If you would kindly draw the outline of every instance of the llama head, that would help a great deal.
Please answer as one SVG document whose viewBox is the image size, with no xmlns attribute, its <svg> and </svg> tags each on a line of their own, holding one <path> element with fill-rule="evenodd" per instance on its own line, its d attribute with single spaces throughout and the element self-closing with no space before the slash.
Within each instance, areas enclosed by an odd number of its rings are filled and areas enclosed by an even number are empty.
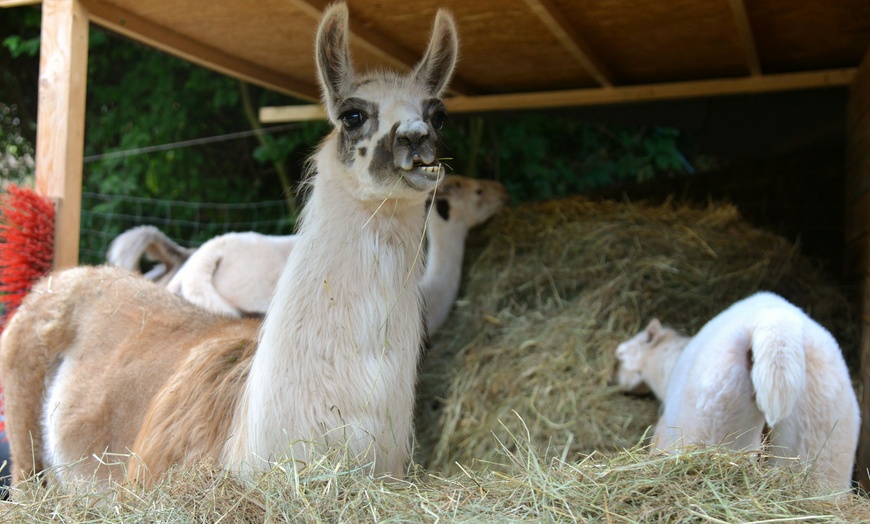
<svg viewBox="0 0 870 524">
<path fill-rule="evenodd" d="M 493 180 L 479 180 L 456 175 L 446 176 L 433 194 L 433 205 L 438 216 L 445 221 L 457 223 L 461 223 L 470 228 L 483 223 L 504 207 L 509 200 L 509 194 L 503 184 Z"/>
<path fill-rule="evenodd" d="M 648 366 L 654 365 L 656 357 L 659 353 L 655 348 L 661 348 L 677 335 L 675 331 L 669 328 L 663 327 L 658 319 L 653 319 L 645 329 L 630 339 L 620 344 L 616 350 L 617 361 L 613 376 L 613 382 L 623 391 L 640 393 L 648 392 L 643 376 Z"/>
<path fill-rule="evenodd" d="M 445 108 L 441 99 L 455 67 L 458 54 L 458 37 L 454 20 L 447 11 L 438 10 L 428 47 L 422 59 L 409 74 L 401 74 L 381 71 L 363 75 L 354 71 L 348 48 L 348 9 L 344 3 L 331 5 L 325 12 L 317 33 L 316 46 L 316 59 L 324 102 L 330 119 L 335 128 L 331 138 L 335 140 L 337 162 L 355 176 L 362 192 L 376 198 L 386 198 L 431 191 L 443 176 L 443 170 L 437 159 L 436 148 L 438 132 L 446 120 Z"/>
</svg>

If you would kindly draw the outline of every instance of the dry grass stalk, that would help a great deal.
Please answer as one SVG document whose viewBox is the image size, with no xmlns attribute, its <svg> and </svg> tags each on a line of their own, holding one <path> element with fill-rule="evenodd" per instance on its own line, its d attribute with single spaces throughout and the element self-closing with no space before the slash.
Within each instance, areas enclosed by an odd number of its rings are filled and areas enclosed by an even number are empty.
<svg viewBox="0 0 870 524">
<path fill-rule="evenodd" d="M 152 489 L 124 488 L 101 494 L 97 492 L 71 494 L 29 483 L 17 497 L 21 502 L 0 504 L 0 519 L 4 522 L 159 522 L 163 523 L 358 522 L 521 522 L 785 522 L 865 522 L 870 514 L 870 501 L 855 494 L 817 496 L 801 470 L 780 470 L 763 467 L 755 456 L 704 450 L 682 455 L 650 458 L 645 449 L 636 447 L 608 457 L 598 453 L 568 462 L 534 453 L 526 436 L 511 436 L 508 442 L 492 441 L 500 464 L 496 468 L 470 469 L 446 477 L 415 470 L 405 482 L 375 480 L 360 471 L 349 472 L 328 461 L 298 470 L 285 463 L 250 483 L 227 477 L 225 473 L 204 465 L 175 472 Z"/>
</svg>

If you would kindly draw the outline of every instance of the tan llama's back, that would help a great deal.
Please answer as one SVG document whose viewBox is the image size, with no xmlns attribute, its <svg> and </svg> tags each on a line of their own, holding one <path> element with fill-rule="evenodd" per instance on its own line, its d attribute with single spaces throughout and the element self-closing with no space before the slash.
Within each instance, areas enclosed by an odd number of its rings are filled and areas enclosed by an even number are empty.
<svg viewBox="0 0 870 524">
<path fill-rule="evenodd" d="M 16 480 L 58 462 L 65 463 L 105 453 L 129 453 L 153 399 L 194 346 L 205 336 L 236 329 L 238 324 L 202 311 L 154 284 L 124 270 L 106 267 L 82 267 L 50 274 L 36 286 L 13 317 L 0 342 L 0 376 L 4 389 L 8 434 Z M 73 467 L 73 476 L 90 477 L 95 470 L 95 461 L 88 459 Z M 63 420 L 63 426 L 45 424 L 53 416 Z M 64 448 L 50 446 L 55 441 L 64 441 Z M 245 332 L 256 333 L 256 323 L 252 329 L 245 324 Z M 46 402 L 52 403 L 50 413 L 46 413 Z M 112 473 L 99 470 L 100 478 Z M 46 431 L 57 432 L 53 439 Z"/>
<path fill-rule="evenodd" d="M 246 383 L 257 344 L 258 320 L 247 319 L 238 321 L 233 329 L 226 330 L 221 337 L 209 338 L 193 348 L 182 365 L 152 402 L 133 448 L 137 455 L 130 463 L 128 478 L 148 486 L 167 472 L 172 465 L 183 465 L 202 460 L 209 460 L 219 464 L 229 435 L 239 427 L 234 420 L 236 408 Z M 146 465 L 146 471 L 140 471 L 140 464 Z"/>
</svg>

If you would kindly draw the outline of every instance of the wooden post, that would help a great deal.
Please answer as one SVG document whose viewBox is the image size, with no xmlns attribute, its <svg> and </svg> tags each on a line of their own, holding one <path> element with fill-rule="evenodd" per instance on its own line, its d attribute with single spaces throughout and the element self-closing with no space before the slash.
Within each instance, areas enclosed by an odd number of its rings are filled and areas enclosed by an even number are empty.
<svg viewBox="0 0 870 524">
<path fill-rule="evenodd" d="M 88 39 L 88 12 L 78 0 L 43 0 L 42 15 L 36 153 L 36 191 L 54 200 L 56 208 L 54 252 L 54 268 L 59 269 L 78 265 L 86 87 Z"/>
<path fill-rule="evenodd" d="M 870 178 L 870 50 L 868 50 L 851 86 L 847 115 L 846 182 L 846 273 L 848 277 L 861 282 L 862 326 L 860 377 L 863 383 L 862 420 L 857 457 L 857 479 L 864 490 L 870 491 L 870 422 L 870 255 Z"/>
</svg>

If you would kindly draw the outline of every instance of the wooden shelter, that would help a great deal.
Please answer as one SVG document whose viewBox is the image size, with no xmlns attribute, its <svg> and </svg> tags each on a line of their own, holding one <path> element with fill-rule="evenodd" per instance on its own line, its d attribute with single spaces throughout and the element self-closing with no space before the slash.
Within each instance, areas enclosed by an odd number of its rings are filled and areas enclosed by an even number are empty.
<svg viewBox="0 0 870 524">
<path fill-rule="evenodd" d="M 864 281 L 862 372 L 864 380 L 864 421 L 858 463 L 862 473 L 870 466 L 870 56 L 870 3 L 866 0 L 730 0 L 653 2 L 594 0 L 440 0 L 394 1 L 348 0 L 351 13 L 352 52 L 359 67 L 411 68 L 425 46 L 434 12 L 443 5 L 457 17 L 462 40 L 461 57 L 448 105 L 452 112 L 479 112 L 605 104 L 844 86 L 852 86 L 849 107 L 845 236 L 849 274 Z M 54 198 L 58 209 L 55 266 L 77 265 L 85 103 L 88 27 L 91 22 L 209 68 L 312 103 L 318 98 L 313 59 L 313 31 L 327 0 L 44 0 L 40 66 L 36 170 L 38 191 Z M 320 106 L 310 105 L 260 109 L 263 122 L 321 118 Z M 0 0 L 0 8 L 34 4 L 39 0 Z"/>
</svg>

